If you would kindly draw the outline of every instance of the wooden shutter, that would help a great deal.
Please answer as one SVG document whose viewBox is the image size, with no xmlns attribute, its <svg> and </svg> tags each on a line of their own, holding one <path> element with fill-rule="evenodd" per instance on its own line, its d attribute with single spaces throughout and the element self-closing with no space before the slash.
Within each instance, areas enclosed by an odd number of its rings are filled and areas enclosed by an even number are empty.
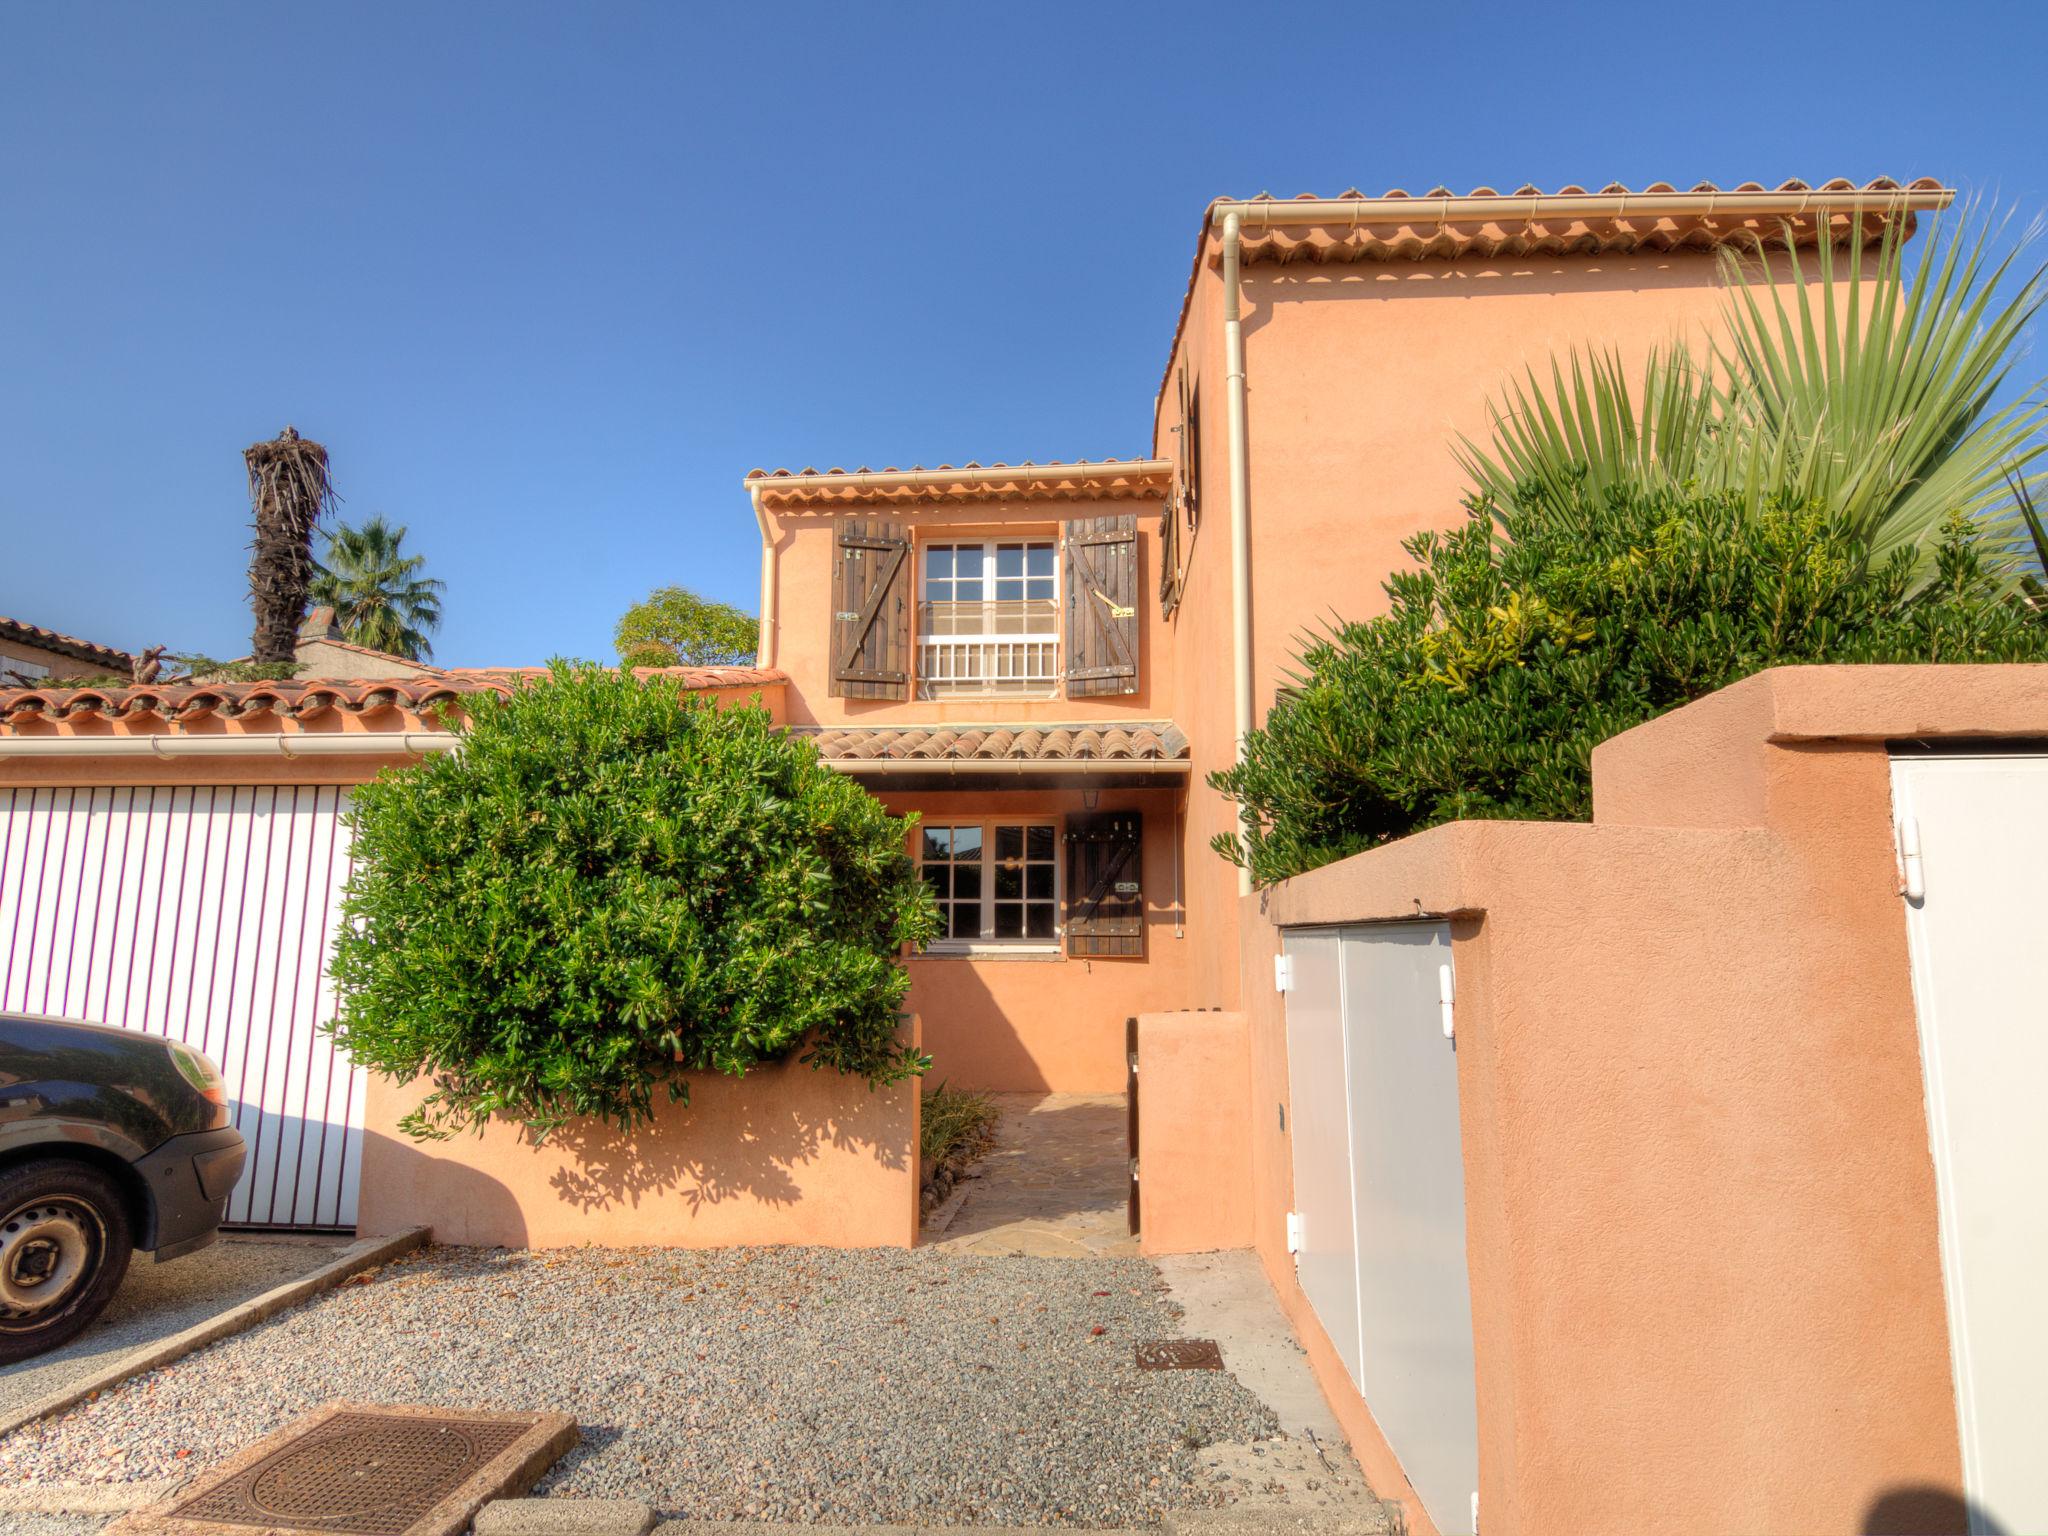
<svg viewBox="0 0 2048 1536">
<path fill-rule="evenodd" d="M 1138 691 L 1138 589 L 1136 515 L 1134 514 L 1069 521 L 1064 534 L 1065 662 L 1064 675 L 1068 697 L 1132 693 Z"/>
<path fill-rule="evenodd" d="M 1144 900 L 1142 890 L 1142 815 L 1132 810 L 1068 816 L 1066 823 L 1067 866 L 1065 931 L 1069 955 L 1083 958 L 1144 957 Z"/>
<path fill-rule="evenodd" d="M 882 520 L 848 521 L 838 532 L 832 591 L 831 654 L 831 695 L 850 698 L 902 700 L 908 698 L 912 579 L 911 542 L 904 526 Z"/>
</svg>

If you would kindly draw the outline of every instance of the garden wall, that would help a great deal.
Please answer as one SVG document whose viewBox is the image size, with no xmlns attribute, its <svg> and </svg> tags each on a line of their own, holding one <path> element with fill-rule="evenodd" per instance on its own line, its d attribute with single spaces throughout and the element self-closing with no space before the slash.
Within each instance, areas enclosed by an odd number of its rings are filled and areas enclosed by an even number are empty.
<svg viewBox="0 0 2048 1536">
<path fill-rule="evenodd" d="M 734 1079 L 713 1073 L 691 1074 L 689 1105 L 660 1104 L 652 1124 L 629 1137 L 602 1125 L 575 1125 L 535 1148 L 509 1123 L 439 1142 L 413 1142 L 396 1125 L 425 1090 L 371 1076 L 367 1104 L 358 1231 L 368 1236 L 426 1224 L 440 1242 L 534 1248 L 595 1244 L 703 1248 L 735 1245 L 910 1246 L 918 1234 L 917 1082 L 872 1091 L 862 1080 L 786 1061 Z"/>
<path fill-rule="evenodd" d="M 1878 1531 L 1906 1492 L 1961 1495 L 1960 1457 L 1918 1033 L 1892 845 L 1888 743 L 1903 739 L 2048 738 L 2048 667 L 1802 667 L 1766 673 L 1604 744 L 1595 755 L 1594 824 L 1460 823 L 1431 830 L 1246 897 L 1241 967 L 1249 1026 L 1254 1244 L 1375 1487 L 1406 1502 L 1412 1529 L 1433 1529 L 1297 1283 L 1284 1232 L 1292 1197 L 1285 1017 L 1272 966 L 1285 927 L 1448 917 L 1457 973 L 1457 1059 L 1485 1528 L 1487 1532 Z M 1200 1168 L 1176 1197 L 1162 1187 L 1175 1171 L 1145 1156 L 1147 1206 L 1199 1200 Z M 1366 1261 L 1400 1262 L 1390 1234 L 1362 1233 Z M 1141 1148 L 1153 1131 L 1143 1106 L 1173 1099 L 1141 1071 Z"/>
</svg>

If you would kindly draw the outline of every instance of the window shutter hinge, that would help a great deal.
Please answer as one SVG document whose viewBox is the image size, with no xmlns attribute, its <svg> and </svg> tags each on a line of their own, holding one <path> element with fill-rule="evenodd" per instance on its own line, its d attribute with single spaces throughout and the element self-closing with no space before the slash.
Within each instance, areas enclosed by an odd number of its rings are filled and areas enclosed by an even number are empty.
<svg viewBox="0 0 2048 1536">
<path fill-rule="evenodd" d="M 1282 993 L 1290 991 L 1293 984 L 1293 956 L 1282 954 L 1275 957 L 1274 968 L 1276 991 Z"/>
<path fill-rule="evenodd" d="M 1301 1213 L 1289 1211 L 1285 1218 L 1285 1231 L 1287 1251 L 1291 1254 L 1298 1254 L 1303 1248 L 1303 1219 Z"/>
<path fill-rule="evenodd" d="M 1917 818 L 1911 815 L 1899 817 L 1895 825 L 1897 860 L 1899 878 L 1898 893 L 1910 901 L 1922 900 L 1926 893 L 1920 834 Z"/>
</svg>

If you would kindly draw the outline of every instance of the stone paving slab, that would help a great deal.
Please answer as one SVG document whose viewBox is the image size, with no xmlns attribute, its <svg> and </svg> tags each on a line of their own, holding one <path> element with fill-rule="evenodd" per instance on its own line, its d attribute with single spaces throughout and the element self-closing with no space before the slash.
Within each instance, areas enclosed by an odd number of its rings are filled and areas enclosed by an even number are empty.
<svg viewBox="0 0 2048 1536">
<path fill-rule="evenodd" d="M 942 1234 L 929 1239 L 933 1245 L 978 1255 L 1065 1258 L 1136 1256 L 1139 1241 L 1128 1230 L 1127 1205 L 1128 1187 L 1127 1114 L 1123 1094 L 994 1094 L 1002 1113 L 995 1150 L 969 1173 L 962 1205 Z"/>
</svg>

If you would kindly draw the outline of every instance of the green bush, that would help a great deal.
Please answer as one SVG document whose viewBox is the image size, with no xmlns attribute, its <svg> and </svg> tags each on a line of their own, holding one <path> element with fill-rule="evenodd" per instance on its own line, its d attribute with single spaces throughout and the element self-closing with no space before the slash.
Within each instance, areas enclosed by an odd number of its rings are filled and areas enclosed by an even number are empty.
<svg viewBox="0 0 2048 1536">
<path fill-rule="evenodd" d="M 1210 777 L 1246 819 L 1249 859 L 1227 833 L 1214 847 L 1268 883 L 1439 823 L 1466 818 L 1588 819 L 1591 811 L 1590 752 L 1606 738 L 1767 667 L 1794 663 L 2048 660 L 2048 626 L 1994 574 L 2005 560 L 1966 519 L 1952 517 L 1937 540 L 1937 579 L 1916 592 L 1911 550 L 1873 564 L 1866 539 L 1847 516 L 1775 503 L 1747 513 L 1741 496 L 1613 487 L 1596 494 L 1578 477 L 1548 490 L 1528 486 L 1510 512 L 1475 503 L 1463 527 L 1407 541 L 1417 565 L 1385 582 L 1391 611 L 1368 622 L 1338 624 L 1311 644 L 1240 764 Z"/>
<path fill-rule="evenodd" d="M 429 1077 L 432 1090 L 403 1124 L 413 1136 L 441 1136 L 500 1114 L 523 1121 L 538 1138 L 574 1117 L 597 1117 L 628 1131 L 651 1113 L 656 1084 L 685 1099 L 685 1069 L 733 1074 L 790 1055 L 883 1085 L 923 1072 L 929 1061 L 898 1040 L 899 1008 L 909 985 L 898 951 L 937 933 L 937 911 L 904 850 L 911 819 L 898 819 L 757 708 L 726 708 L 601 668 L 554 666 L 550 677 L 471 717 L 463 749 L 384 776 L 355 792 L 354 860 L 332 967 L 341 1002 L 334 1034 L 358 1062 L 398 1078 Z"/>
</svg>

